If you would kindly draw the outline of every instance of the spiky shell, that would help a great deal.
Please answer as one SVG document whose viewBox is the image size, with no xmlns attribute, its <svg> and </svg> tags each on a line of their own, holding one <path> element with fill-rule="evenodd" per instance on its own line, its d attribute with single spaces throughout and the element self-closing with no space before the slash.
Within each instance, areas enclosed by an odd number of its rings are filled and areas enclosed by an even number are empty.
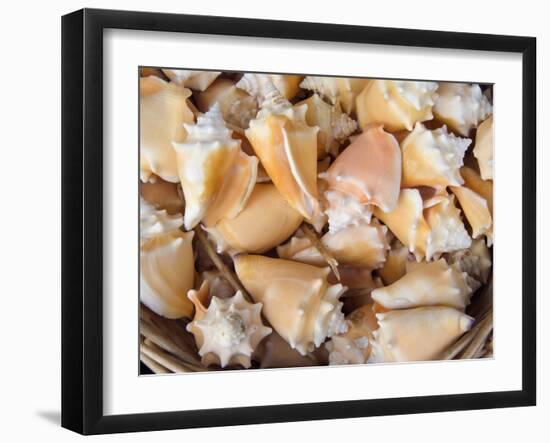
<svg viewBox="0 0 550 443">
<path fill-rule="evenodd" d="M 244 132 L 273 183 L 281 194 L 293 208 L 297 210 L 304 218 L 320 230 L 324 222 L 317 196 L 317 127 L 309 127 L 305 121 L 306 106 L 294 107 L 276 90 L 272 90 L 264 102 L 257 118 L 250 122 L 250 127 Z"/>
<path fill-rule="evenodd" d="M 256 179 L 257 165 L 257 159 L 247 156 L 240 150 L 240 141 L 231 138 L 231 131 L 226 127 L 218 105 L 216 103 L 208 112 L 199 118 L 195 125 L 185 125 L 188 135 L 184 142 L 173 144 L 177 157 L 178 170 L 186 203 L 184 221 L 187 230 L 193 229 L 211 209 L 216 211 L 216 215 L 210 218 L 219 218 L 229 212 L 231 216 L 235 216 L 244 205 L 251 192 Z M 224 204 L 224 211 L 220 210 L 220 204 Z"/>
<path fill-rule="evenodd" d="M 240 213 L 234 218 L 225 218 L 221 220 L 214 226 L 206 228 L 216 241 L 218 251 L 244 252 L 255 253 L 263 253 L 273 248 L 288 238 L 302 223 L 303 217 L 285 201 L 272 183 L 266 184 L 256 184 L 246 205 Z"/>
<path fill-rule="evenodd" d="M 493 117 L 492 115 L 481 123 L 477 130 L 475 144 L 473 151 L 474 155 L 477 159 L 480 171 L 480 174 L 483 180 L 493 180 Z"/>
<path fill-rule="evenodd" d="M 142 198 L 140 198 L 140 238 L 142 242 L 156 236 L 168 233 L 173 231 L 177 231 L 183 224 L 183 217 L 179 214 L 169 215 L 165 209 L 159 210 Z"/>
<path fill-rule="evenodd" d="M 380 305 L 388 309 L 404 309 L 423 306 L 445 305 L 462 310 L 469 304 L 472 289 L 467 282 L 467 274 L 460 271 L 448 265 L 444 258 L 437 261 L 418 264 L 414 269 L 395 282 L 386 287 L 374 289 L 371 294 L 373 299 Z"/>
<path fill-rule="evenodd" d="M 366 79 L 354 78 L 321 77 L 317 76 L 308 76 L 301 82 L 300 87 L 310 90 L 322 97 L 330 103 L 334 105 L 339 104 L 346 114 L 353 114 L 355 111 L 355 100 L 358 94 L 363 90 L 370 80 Z"/>
<path fill-rule="evenodd" d="M 475 84 L 461 83 L 453 83 L 445 82 L 440 84 L 437 97 L 433 108 L 434 114 L 438 119 L 446 124 L 450 129 L 463 136 L 468 136 L 471 129 L 476 127 L 479 123 L 487 118 L 492 112 L 492 107 L 488 100 L 483 94 L 479 85 Z"/>
<path fill-rule="evenodd" d="M 452 191 L 456 196 L 472 229 L 472 237 L 475 239 L 484 234 L 487 238 L 488 245 L 492 244 L 493 240 L 492 217 L 485 199 L 467 187 L 451 187 Z"/>
<path fill-rule="evenodd" d="M 258 111 L 258 106 L 256 98 L 251 96 L 243 90 L 236 87 L 235 83 L 231 79 L 219 78 L 203 92 L 197 94 L 196 101 L 199 111 L 206 112 L 212 107 L 214 103 L 218 103 L 223 117 L 227 123 L 244 129 L 248 127 L 250 120 L 254 118 Z"/>
<path fill-rule="evenodd" d="M 189 298 L 195 306 L 196 313 L 192 322 L 187 325 L 187 330 L 193 334 L 204 366 L 215 364 L 223 367 L 239 364 L 246 368 L 250 367 L 252 354 L 262 339 L 271 333 L 272 329 L 263 325 L 261 318 L 262 303 L 252 304 L 246 301 L 241 292 L 237 291 L 233 297 L 224 299 L 212 295 L 206 307 L 208 287 L 208 282 L 203 282 L 199 291 L 189 291 Z"/>
<path fill-rule="evenodd" d="M 177 183 L 179 180 L 176 162 L 176 155 L 172 147 L 172 141 L 179 142 L 186 138 L 187 133 L 182 124 L 194 122 L 194 116 L 188 106 L 187 99 L 192 94 L 190 90 L 182 86 L 167 82 L 155 76 L 140 77 L 140 177 L 143 182 L 147 182 L 156 175 L 169 182 Z"/>
<path fill-rule="evenodd" d="M 320 128 L 318 134 L 318 158 L 324 158 L 328 153 L 337 154 L 340 144 L 357 130 L 357 123 L 341 110 L 340 105 L 331 105 L 322 100 L 316 93 L 310 97 L 297 103 L 297 106 L 303 105 L 307 105 L 307 110 L 305 116 L 306 121 L 309 126 L 316 126 Z"/>
<path fill-rule="evenodd" d="M 469 277 L 468 284 L 474 291 L 476 290 L 488 281 L 489 276 L 492 263 L 490 253 L 484 239 L 477 239 L 472 242 L 471 248 L 454 252 L 450 254 L 446 254 L 445 258 L 449 264 L 461 272 L 467 273 Z"/>
<path fill-rule="evenodd" d="M 330 285 L 327 281 L 329 268 L 321 268 L 297 262 L 254 255 L 239 255 L 234 260 L 237 274 L 243 284 L 255 301 L 263 303 L 265 316 L 275 330 L 292 348 L 305 355 L 321 345 L 326 338 L 343 332 L 347 329 L 341 309 L 342 304 L 338 299 L 345 289 L 341 284 Z"/>
<path fill-rule="evenodd" d="M 474 319 L 458 310 L 450 307 L 432 306 L 409 309 L 397 310 L 376 314 L 378 321 L 379 327 L 373 334 L 372 351 L 368 363 L 388 362 L 421 361 L 438 359 L 442 352 L 472 326 Z"/>
<path fill-rule="evenodd" d="M 416 123 L 433 119 L 432 108 L 436 97 L 437 83 L 430 82 L 381 80 L 371 80 L 356 98 L 358 120 L 361 128 L 374 123 L 383 125 L 385 129 L 393 132 L 405 129 L 411 131 Z"/>
<path fill-rule="evenodd" d="M 299 91 L 299 86 L 302 76 L 294 75 L 263 74 L 251 73 L 245 73 L 236 86 L 242 90 L 246 91 L 251 96 L 255 97 L 258 103 L 262 103 L 274 87 L 284 98 L 289 99 L 293 98 Z"/>
<path fill-rule="evenodd" d="M 471 143 L 470 139 L 461 138 L 447 132 L 446 126 L 431 131 L 421 124 L 416 124 L 415 128 L 405 139 L 402 143 L 403 159 L 403 187 L 429 186 L 436 188 L 440 187 L 461 185 L 463 181 L 460 172 L 466 150 Z"/>
<path fill-rule="evenodd" d="M 221 74 L 221 72 L 209 71 L 199 71 L 176 69 L 163 69 L 164 74 L 175 83 L 194 90 L 203 91 L 208 88 L 211 83 Z"/>
</svg>

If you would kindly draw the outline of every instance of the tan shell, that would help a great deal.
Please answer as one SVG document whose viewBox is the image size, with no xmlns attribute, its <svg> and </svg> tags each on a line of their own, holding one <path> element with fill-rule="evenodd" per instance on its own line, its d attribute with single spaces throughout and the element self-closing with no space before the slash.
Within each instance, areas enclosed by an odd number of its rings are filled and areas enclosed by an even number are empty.
<svg viewBox="0 0 550 443">
<path fill-rule="evenodd" d="M 245 207 L 237 216 L 231 219 L 225 218 L 219 221 L 215 226 L 206 228 L 216 241 L 218 251 L 246 252 L 253 253 L 263 253 L 280 244 L 296 231 L 304 218 L 284 200 L 273 184 L 256 184 Z"/>
<path fill-rule="evenodd" d="M 472 237 L 475 239 L 483 235 L 487 236 L 487 241 L 489 246 L 492 244 L 493 240 L 492 217 L 485 199 L 470 189 L 465 187 L 451 187 L 452 191 L 456 196 L 472 229 Z"/>
<path fill-rule="evenodd" d="M 492 112 L 492 107 L 488 100 L 483 94 L 479 85 L 475 84 L 461 83 L 454 83 L 442 82 L 439 87 L 437 99 L 433 108 L 434 115 L 441 121 L 448 125 L 450 129 L 463 136 L 468 136 L 471 129 L 476 127 L 479 123 L 487 118 Z"/>
<path fill-rule="evenodd" d="M 477 129 L 475 145 L 473 151 L 474 155 L 478 161 L 481 176 L 483 180 L 493 180 L 493 117 L 492 115 L 481 123 Z"/>
<path fill-rule="evenodd" d="M 469 304 L 472 288 L 468 286 L 466 274 L 448 265 L 444 258 L 437 261 L 418 264 L 414 269 L 392 284 L 386 287 L 374 289 L 371 294 L 372 298 L 380 305 L 388 309 L 404 309 L 425 306 L 443 305 L 452 307 L 462 310 Z"/>
<path fill-rule="evenodd" d="M 149 181 L 155 174 L 168 182 L 179 183 L 176 159 L 176 155 L 172 147 L 172 141 L 179 142 L 186 138 L 187 133 L 182 124 L 193 122 L 194 117 L 187 103 L 187 98 L 191 95 L 191 91 L 181 86 L 166 82 L 156 76 L 140 77 L 140 177 L 143 182 Z"/>
<path fill-rule="evenodd" d="M 211 83 L 221 74 L 221 72 L 209 71 L 205 71 L 203 70 L 199 71 L 176 69 L 162 69 L 163 73 L 173 82 L 194 90 L 203 91 L 208 88 Z"/>
<path fill-rule="evenodd" d="M 234 258 L 236 272 L 240 280 L 256 302 L 264 303 L 263 313 L 278 334 L 301 354 L 305 355 L 321 345 L 326 338 L 346 331 L 344 316 L 341 310 L 342 304 L 338 299 L 345 289 L 341 284 L 330 285 L 327 281 L 329 268 L 320 268 L 297 262 L 254 255 L 241 255 Z"/>
<path fill-rule="evenodd" d="M 262 103 L 271 91 L 274 86 L 284 98 L 289 99 L 293 98 L 299 91 L 299 86 L 302 76 L 294 75 L 263 74 L 249 73 L 245 73 L 236 86 L 242 90 L 246 91 L 250 96 L 255 97 L 258 103 Z"/>
<path fill-rule="evenodd" d="M 309 127 L 305 121 L 306 106 L 294 107 L 274 89 L 266 99 L 256 119 L 250 122 L 250 126 L 245 133 L 274 185 L 291 206 L 299 212 L 308 221 L 320 230 L 324 222 L 317 196 L 317 137 L 318 127 Z"/>
<path fill-rule="evenodd" d="M 493 182 L 490 180 L 483 180 L 478 173 L 471 168 L 467 167 L 462 167 L 460 171 L 462 176 L 464 180 L 464 186 L 465 186 L 478 194 L 483 197 L 486 201 L 490 212 L 493 213 Z"/>
<path fill-rule="evenodd" d="M 356 98 L 359 126 L 363 128 L 370 124 L 382 124 L 386 130 L 394 132 L 406 129 L 411 131 L 416 123 L 433 119 L 432 108 L 436 97 L 437 83 L 430 82 L 379 80 L 371 80 Z"/>
<path fill-rule="evenodd" d="M 447 254 L 445 258 L 449 264 L 461 272 L 467 273 L 469 277 L 468 281 L 468 285 L 475 291 L 483 284 L 487 283 L 491 269 L 492 264 L 490 252 L 484 240 L 480 238 L 473 241 L 470 248 Z"/>
<path fill-rule="evenodd" d="M 323 158 L 329 153 L 337 155 L 341 143 L 357 130 L 357 123 L 341 110 L 340 105 L 331 105 L 322 100 L 316 93 L 310 97 L 297 103 L 297 106 L 303 105 L 307 105 L 307 110 L 305 116 L 306 121 L 309 126 L 316 126 L 320 128 L 318 135 L 318 158 Z"/>
<path fill-rule="evenodd" d="M 301 82 L 300 87 L 310 90 L 322 97 L 330 103 L 334 105 L 339 104 L 344 112 L 351 115 L 355 113 L 355 101 L 358 94 L 363 90 L 370 80 L 359 78 L 346 78 L 330 77 L 308 76 Z"/>
<path fill-rule="evenodd" d="M 263 325 L 260 314 L 262 307 L 262 303 L 252 304 L 244 299 L 242 293 L 238 290 L 232 298 L 222 299 L 214 296 L 210 298 L 208 306 L 204 306 L 207 299 L 208 282 L 204 281 L 199 291 L 189 291 L 189 298 L 195 306 L 195 316 L 192 322 L 188 324 L 186 329 L 194 335 L 202 363 L 207 366 L 214 364 L 222 367 L 239 364 L 246 368 L 250 368 L 252 354 L 262 339 L 271 333 L 272 329 Z"/>
<path fill-rule="evenodd" d="M 139 183 L 139 191 L 142 198 L 157 209 L 165 209 L 170 214 L 183 213 L 184 207 L 184 203 L 179 193 L 177 184 L 164 181 L 160 177 L 156 177 L 152 181 Z"/>
<path fill-rule="evenodd" d="M 436 188 L 440 187 L 461 185 L 463 182 L 460 172 L 466 150 L 470 144 L 471 140 L 458 137 L 447 132 L 445 126 L 431 131 L 421 124 L 417 124 L 414 129 L 401 144 L 403 153 L 403 174 L 402 187 L 428 186 Z"/>
<path fill-rule="evenodd" d="M 206 112 L 212 107 L 214 103 L 218 103 L 223 117 L 227 123 L 244 129 L 248 127 L 250 120 L 256 116 L 258 109 L 258 105 L 256 99 L 248 94 L 243 90 L 236 87 L 235 83 L 231 79 L 219 78 L 203 92 L 197 94 L 195 100 L 200 111 Z"/>
<path fill-rule="evenodd" d="M 257 164 L 257 159 L 243 153 L 240 148 L 240 142 L 231 137 L 231 132 L 225 125 L 217 103 L 207 113 L 200 117 L 195 125 L 184 125 L 189 134 L 183 143 L 173 143 L 177 158 L 178 170 L 186 204 L 184 219 L 186 230 L 192 229 L 206 216 L 208 211 L 215 211 L 210 217 L 209 222 L 214 223 L 223 216 L 236 216 L 246 203 L 256 180 Z"/>
<path fill-rule="evenodd" d="M 379 328 L 373 333 L 375 338 L 372 344 L 373 348 L 368 363 L 389 362 L 422 361 L 438 359 L 443 351 L 472 326 L 474 319 L 458 310 L 450 307 L 433 306 L 391 311 L 377 314 Z"/>
<path fill-rule="evenodd" d="M 405 275 L 406 271 L 406 263 L 409 257 L 409 249 L 400 242 L 398 242 L 399 246 L 391 248 L 382 267 L 377 271 L 385 284 L 390 285 Z"/>
</svg>

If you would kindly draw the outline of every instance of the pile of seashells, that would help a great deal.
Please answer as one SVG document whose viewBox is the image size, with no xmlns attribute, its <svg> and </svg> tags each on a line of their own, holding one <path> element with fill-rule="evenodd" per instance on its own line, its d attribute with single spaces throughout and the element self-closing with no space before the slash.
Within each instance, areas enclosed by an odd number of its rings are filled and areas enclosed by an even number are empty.
<svg viewBox="0 0 550 443">
<path fill-rule="evenodd" d="M 193 342 L 195 356 L 205 370 L 280 367 L 435 360 L 473 326 L 474 318 L 465 312 L 490 279 L 492 265 L 493 147 L 492 87 L 477 84 L 221 72 L 142 68 L 140 77 L 140 300 L 154 315 L 179 321 L 179 332 Z"/>
</svg>

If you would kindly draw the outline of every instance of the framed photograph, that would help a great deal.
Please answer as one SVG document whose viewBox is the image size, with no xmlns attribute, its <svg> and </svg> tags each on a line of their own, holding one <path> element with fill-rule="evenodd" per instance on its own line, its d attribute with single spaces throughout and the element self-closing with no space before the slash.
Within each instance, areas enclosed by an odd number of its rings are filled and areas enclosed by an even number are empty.
<svg viewBox="0 0 550 443">
<path fill-rule="evenodd" d="M 62 426 L 83 434 L 93 434 L 521 406 L 536 404 L 536 258 L 535 38 L 216 17 L 84 9 L 62 17 L 62 162 L 63 181 Z"/>
</svg>

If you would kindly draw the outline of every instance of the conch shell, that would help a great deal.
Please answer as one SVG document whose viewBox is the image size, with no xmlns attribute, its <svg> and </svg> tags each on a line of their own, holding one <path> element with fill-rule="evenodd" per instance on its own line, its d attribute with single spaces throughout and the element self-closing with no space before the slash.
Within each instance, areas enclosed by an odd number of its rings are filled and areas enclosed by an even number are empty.
<svg viewBox="0 0 550 443">
<path fill-rule="evenodd" d="M 406 129 L 411 131 L 416 123 L 433 119 L 432 108 L 437 95 L 438 83 L 432 82 L 378 80 L 371 80 L 356 99 L 359 124 L 361 128 L 373 123 L 382 124 L 386 130 L 394 132 Z"/>
<path fill-rule="evenodd" d="M 441 121 L 448 125 L 450 129 L 463 136 L 468 136 L 471 129 L 475 127 L 492 113 L 492 107 L 488 100 L 483 94 L 479 85 L 475 84 L 442 82 L 438 88 L 438 95 L 433 108 L 434 115 Z"/>
<path fill-rule="evenodd" d="M 317 196 L 317 136 L 318 128 L 308 126 L 305 120 L 306 105 L 293 107 L 277 90 L 272 89 L 264 102 L 256 119 L 250 122 L 250 126 L 245 133 L 269 176 L 281 194 L 293 208 L 297 210 L 306 220 L 320 230 L 324 222 Z"/>
<path fill-rule="evenodd" d="M 140 196 L 146 201 L 157 209 L 165 209 L 170 214 L 183 213 L 184 204 L 180 195 L 177 184 L 164 181 L 159 177 L 155 177 L 154 181 L 140 182 L 139 187 Z"/>
<path fill-rule="evenodd" d="M 464 186 L 465 186 L 478 194 L 486 200 L 489 210 L 492 215 L 493 211 L 493 182 L 490 180 L 483 180 L 478 173 L 471 168 L 467 167 L 462 167 L 460 171 L 462 176 L 464 180 Z"/>
<path fill-rule="evenodd" d="M 474 292 L 483 284 L 487 283 L 492 265 L 491 256 L 487 246 L 483 239 L 477 239 L 472 242 L 472 246 L 468 249 L 461 250 L 447 255 L 445 258 L 449 264 L 461 272 L 467 273 L 469 277 L 468 284 Z"/>
<path fill-rule="evenodd" d="M 301 82 L 300 87 L 314 92 L 329 102 L 334 105 L 339 104 L 346 114 L 353 114 L 355 111 L 355 101 L 357 96 L 365 87 L 371 81 L 367 79 L 356 78 L 321 77 L 317 76 L 308 76 Z"/>
<path fill-rule="evenodd" d="M 477 129 L 475 145 L 473 151 L 474 156 L 477 158 L 481 176 L 483 180 L 493 180 L 493 117 L 492 115 L 481 123 Z"/>
<path fill-rule="evenodd" d="M 331 231 L 336 231 L 346 225 L 353 224 L 363 221 L 353 217 L 357 212 L 351 214 L 350 221 L 342 218 L 346 211 L 341 211 L 344 206 L 351 208 L 370 205 L 379 207 L 383 212 L 388 212 L 394 209 L 398 201 L 401 179 L 401 151 L 397 142 L 391 134 L 387 133 L 379 126 L 367 128 L 339 155 L 326 172 L 320 175 L 328 184 L 328 189 L 324 194 L 329 206 L 327 210 Z M 356 201 L 356 205 L 350 205 L 348 201 L 339 201 L 334 196 L 345 196 Z"/>
<path fill-rule="evenodd" d="M 172 83 L 167 82 L 155 76 L 140 77 L 140 178 L 144 183 L 156 175 L 169 182 L 175 183 L 179 182 L 176 160 L 176 155 L 172 147 L 172 141 L 180 142 L 185 138 L 187 133 L 183 126 L 184 123 L 192 123 L 195 119 L 186 101 L 191 94 L 190 90 Z"/>
<path fill-rule="evenodd" d="M 244 207 L 256 181 L 257 165 L 257 159 L 243 153 L 240 148 L 240 141 L 231 138 L 231 132 L 225 125 L 218 105 L 216 103 L 207 113 L 200 117 L 195 125 L 184 125 L 189 134 L 183 143 L 173 143 L 177 156 L 178 169 L 186 204 L 184 219 L 184 223 L 187 230 L 191 230 L 206 216 L 209 210 L 215 211 L 215 215 L 211 214 L 209 222 L 213 224 L 224 216 L 234 217 Z"/>
<path fill-rule="evenodd" d="M 389 285 L 398 280 L 406 274 L 406 264 L 409 257 L 409 249 L 397 240 L 398 246 L 391 248 L 386 257 L 386 259 L 382 267 L 377 271 L 385 284 Z"/>
<path fill-rule="evenodd" d="M 355 310 L 345 318 L 348 325 L 348 331 L 343 334 L 335 336 L 324 345 L 329 352 L 329 365 L 360 364 L 366 363 L 369 357 L 371 350 L 371 343 L 373 336 L 373 331 L 377 329 L 378 325 L 376 317 L 372 308 L 372 304 L 367 304 Z"/>
<path fill-rule="evenodd" d="M 416 256 L 417 260 L 424 258 L 430 260 L 439 254 L 467 248 L 471 245 L 471 240 L 460 218 L 460 211 L 455 207 L 453 197 L 448 196 L 435 205 L 424 210 L 420 192 L 416 189 L 402 189 L 396 208 L 392 212 L 385 213 L 376 207 L 375 214 L 406 247 Z"/>
<path fill-rule="evenodd" d="M 258 105 L 256 99 L 248 94 L 243 90 L 236 87 L 235 83 L 231 79 L 219 78 L 203 92 L 196 94 L 196 102 L 200 111 L 206 112 L 212 107 L 214 103 L 218 103 L 224 120 L 229 124 L 241 128 L 247 128 L 251 119 L 255 117 L 258 111 Z"/>
<path fill-rule="evenodd" d="M 179 229 L 183 221 L 181 215 L 168 215 L 165 210 L 158 211 L 142 199 L 140 205 L 140 300 L 148 307 L 159 315 L 169 318 L 191 317 L 193 310 L 193 306 L 186 296 L 188 290 L 193 287 L 194 277 L 194 262 L 192 246 L 193 232 L 183 232 Z"/>
<path fill-rule="evenodd" d="M 472 290 L 467 281 L 468 274 L 448 265 L 444 258 L 437 261 L 418 264 L 414 269 L 392 284 L 385 287 L 374 289 L 371 294 L 373 300 L 386 309 L 405 309 L 423 306 L 442 305 L 453 307 L 457 309 L 464 310 L 469 303 Z"/>
<path fill-rule="evenodd" d="M 163 73 L 173 82 L 191 89 L 199 91 L 205 91 L 210 85 L 222 72 L 208 71 L 203 70 L 199 71 L 175 69 L 162 69 Z"/>
<path fill-rule="evenodd" d="M 493 243 L 492 217 L 485 199 L 470 189 L 465 187 L 451 187 L 452 191 L 456 196 L 472 229 L 472 237 L 475 239 L 483 235 L 487 236 L 487 241 L 489 246 Z"/>
<path fill-rule="evenodd" d="M 458 137 L 447 132 L 446 126 L 431 131 L 425 128 L 423 124 L 417 123 L 413 131 L 402 141 L 403 163 L 403 174 L 402 187 L 428 186 L 436 188 L 440 187 L 461 185 L 463 181 L 460 172 L 463 162 L 464 155 L 472 140 Z"/>
<path fill-rule="evenodd" d="M 338 299 L 345 289 L 341 284 L 330 285 L 327 281 L 329 268 L 321 268 L 297 262 L 270 258 L 257 255 L 241 255 L 234 259 L 236 272 L 239 278 L 254 300 L 264 304 L 263 313 L 274 329 L 292 348 L 305 355 L 321 345 L 327 337 L 345 332 L 347 328 L 342 311 L 342 303 Z"/>
<path fill-rule="evenodd" d="M 263 253 L 280 244 L 296 231 L 302 222 L 303 217 L 285 201 L 272 183 L 266 184 L 256 184 L 245 207 L 235 218 L 223 218 L 215 226 L 206 228 L 210 235 L 214 237 L 219 252 L 227 251 L 238 252 Z"/>
<path fill-rule="evenodd" d="M 259 74 L 255 73 L 245 73 L 236 86 L 257 99 L 258 103 L 262 103 L 270 93 L 274 86 L 284 98 L 289 99 L 293 98 L 299 91 L 299 86 L 302 76 L 296 75 Z"/>
<path fill-rule="evenodd" d="M 312 127 L 316 126 L 320 128 L 318 135 L 318 158 L 323 158 L 329 153 L 336 155 L 341 144 L 352 134 L 357 130 L 357 123 L 345 113 L 343 113 L 339 105 L 331 105 L 322 100 L 316 93 L 310 97 L 297 103 L 297 106 L 303 105 L 307 105 L 307 110 L 305 115 L 306 123 Z"/>
<path fill-rule="evenodd" d="M 272 329 L 263 325 L 260 314 L 262 307 L 262 303 L 252 304 L 246 301 L 241 292 L 237 291 L 233 297 L 225 299 L 211 296 L 209 305 L 205 306 L 209 284 L 205 281 L 199 291 L 189 290 L 189 298 L 195 306 L 195 316 L 192 322 L 187 325 L 187 330 L 193 334 L 198 348 L 202 363 L 206 366 L 216 364 L 222 367 L 238 364 L 246 368 L 251 367 L 251 355 L 262 339 L 271 333 Z"/>
<path fill-rule="evenodd" d="M 450 307 L 437 306 L 398 310 L 376 314 L 378 321 L 379 327 L 373 334 L 375 338 L 372 344 L 372 351 L 368 363 L 391 362 L 418 361 L 434 360 L 440 357 L 443 351 L 465 332 L 471 329 L 474 319 L 458 310 Z"/>
</svg>

